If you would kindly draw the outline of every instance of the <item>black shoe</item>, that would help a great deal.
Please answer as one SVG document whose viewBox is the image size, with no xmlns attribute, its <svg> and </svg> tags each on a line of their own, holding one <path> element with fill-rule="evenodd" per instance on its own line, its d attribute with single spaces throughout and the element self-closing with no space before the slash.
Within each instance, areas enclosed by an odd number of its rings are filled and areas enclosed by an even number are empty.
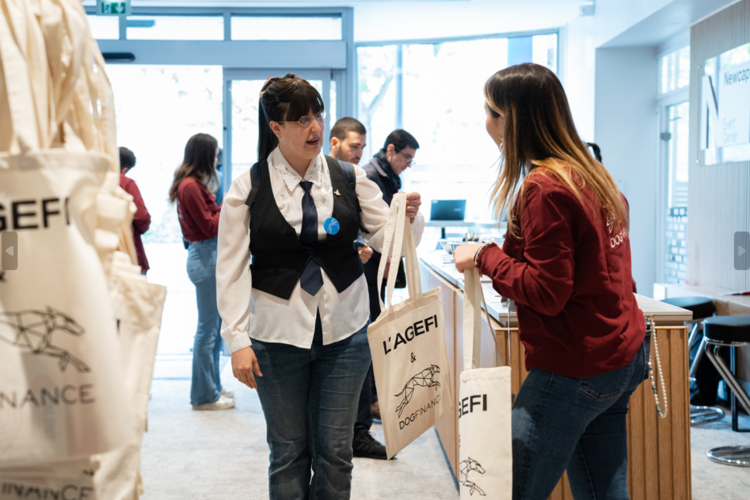
<svg viewBox="0 0 750 500">
<path fill-rule="evenodd" d="M 367 432 L 365 432 L 354 438 L 353 443 L 353 451 L 354 457 L 369 458 L 376 459 L 387 460 L 387 454 L 385 446 L 384 446 L 376 440 Z"/>
</svg>

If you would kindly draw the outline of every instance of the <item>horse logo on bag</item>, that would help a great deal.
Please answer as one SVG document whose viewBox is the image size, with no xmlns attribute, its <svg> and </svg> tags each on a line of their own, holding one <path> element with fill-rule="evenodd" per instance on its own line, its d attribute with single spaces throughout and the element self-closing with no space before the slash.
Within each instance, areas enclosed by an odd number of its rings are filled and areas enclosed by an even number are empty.
<svg viewBox="0 0 750 500">
<path fill-rule="evenodd" d="M 402 391 L 394 396 L 397 397 L 404 395 L 403 399 L 396 410 L 400 418 L 404 409 L 408 405 L 412 398 L 416 387 L 435 387 L 436 391 L 440 386 L 440 383 L 432 379 L 436 373 L 440 373 L 440 367 L 434 364 L 423 370 L 410 379 L 405 385 Z"/>
<path fill-rule="evenodd" d="M 86 331 L 68 315 L 48 306 L 46 310 L 28 310 L 17 312 L 0 312 L 0 340 L 36 355 L 58 358 L 58 366 L 61 372 L 65 372 L 68 365 L 74 366 L 78 372 L 89 372 L 90 368 L 82 361 L 63 349 L 52 344 L 52 335 L 59 330 L 80 338 Z"/>
<path fill-rule="evenodd" d="M 459 468 L 460 482 L 462 486 L 470 488 L 470 495 L 474 495 L 474 492 L 478 492 L 480 496 L 486 496 L 486 493 L 475 483 L 467 479 L 470 472 L 477 472 L 484 475 L 486 471 L 479 462 L 469 457 L 467 459 L 459 463 Z"/>
</svg>

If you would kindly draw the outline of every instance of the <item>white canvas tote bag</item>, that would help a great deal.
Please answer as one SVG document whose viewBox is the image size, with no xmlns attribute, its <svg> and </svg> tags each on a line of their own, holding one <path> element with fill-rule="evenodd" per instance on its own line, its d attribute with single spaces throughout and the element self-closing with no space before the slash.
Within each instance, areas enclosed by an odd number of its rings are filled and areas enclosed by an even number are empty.
<svg viewBox="0 0 750 500">
<path fill-rule="evenodd" d="M 472 498 L 486 497 L 496 500 L 510 500 L 512 496 L 511 376 L 511 367 L 479 368 L 481 333 L 481 309 L 483 298 L 478 270 L 464 271 L 463 345 L 464 369 L 460 376 L 459 423 L 459 472 L 460 498 L 464 500 Z"/>
<path fill-rule="evenodd" d="M 140 266 L 131 265 L 129 257 L 125 253 L 115 252 L 110 277 L 112 301 L 117 322 L 119 347 L 122 356 L 126 389 L 133 412 L 131 423 L 132 442 L 124 447 L 96 457 L 102 463 L 94 477 L 96 498 L 111 500 L 132 500 L 142 493 L 140 478 L 140 448 L 143 434 L 147 428 L 147 412 L 166 290 L 164 286 L 148 283 L 140 273 Z"/>
<path fill-rule="evenodd" d="M 368 334 L 385 436 L 387 454 L 389 459 L 430 428 L 448 412 L 452 411 L 449 365 L 445 340 L 443 308 L 439 288 L 423 294 L 416 251 L 410 228 L 405 216 L 406 194 L 400 192 L 394 196 L 385 230 L 383 254 L 378 271 L 378 290 L 381 289 L 388 254 L 393 255 L 395 263 L 404 250 L 409 298 L 395 306 L 391 301 L 399 265 L 391 265 L 388 278 L 386 295 L 387 307 L 381 302 L 382 313 L 368 329 Z"/>
<path fill-rule="evenodd" d="M 44 152 L 0 157 L 0 228 L 17 233 L 18 243 L 14 248 L 19 269 L 5 271 L 0 286 L 0 452 L 0 466 L 54 461 L 106 452 L 124 445 L 129 439 L 130 406 L 125 387 L 115 321 L 106 277 L 94 242 L 98 231 L 97 194 L 109 167 L 109 159 L 99 153 Z"/>
</svg>

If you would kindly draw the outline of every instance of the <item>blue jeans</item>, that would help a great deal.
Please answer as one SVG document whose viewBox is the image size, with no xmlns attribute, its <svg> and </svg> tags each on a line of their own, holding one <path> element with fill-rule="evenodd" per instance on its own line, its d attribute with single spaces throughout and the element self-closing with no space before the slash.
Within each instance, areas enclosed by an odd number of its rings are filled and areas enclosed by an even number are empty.
<svg viewBox="0 0 750 500">
<path fill-rule="evenodd" d="M 216 270 L 217 238 L 190 243 L 187 262 L 187 272 L 191 282 L 195 285 L 198 314 L 197 330 L 194 338 L 191 393 L 191 405 L 201 405 L 215 402 L 219 399 L 222 388 L 220 378 L 220 364 L 219 360 L 221 347 L 220 329 L 221 323 L 217 305 L 216 282 Z"/>
<path fill-rule="evenodd" d="M 629 397 L 647 376 L 650 336 L 648 330 L 645 340 L 633 359 L 624 367 L 611 372 L 584 378 L 569 378 L 533 368 L 520 389 L 512 410 L 513 464 L 513 500 L 545 500 L 550 495 L 563 473 L 567 471 L 574 500 L 617 500 L 629 498 L 627 486 L 627 436 L 626 419 Z"/>
<path fill-rule="evenodd" d="M 256 377 L 258 393 L 267 424 L 267 440 L 270 448 L 269 489 L 270 500 L 342 500 L 350 498 L 351 485 L 353 428 L 363 381 L 371 362 L 366 326 L 350 337 L 329 345 L 322 345 L 322 330 L 318 316 L 311 350 L 285 344 L 264 342 L 253 339 L 252 346 L 264 377 Z"/>
</svg>

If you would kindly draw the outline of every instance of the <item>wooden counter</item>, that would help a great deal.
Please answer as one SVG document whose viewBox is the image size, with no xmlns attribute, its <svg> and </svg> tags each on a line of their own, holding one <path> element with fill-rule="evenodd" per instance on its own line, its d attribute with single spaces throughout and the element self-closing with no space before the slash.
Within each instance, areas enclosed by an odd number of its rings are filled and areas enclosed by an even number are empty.
<svg viewBox="0 0 750 500">
<path fill-rule="evenodd" d="M 633 500 L 685 500 L 691 498 L 690 473 L 690 443 L 687 330 L 682 321 L 692 318 L 690 312 L 637 295 L 640 308 L 647 314 L 654 314 L 657 327 L 656 331 L 668 398 L 669 413 L 666 419 L 658 419 L 650 385 L 643 383 L 631 397 L 627 421 L 628 429 L 628 487 Z M 442 265 L 447 258 L 446 252 L 431 252 L 421 255 L 420 270 L 424 291 L 441 288 L 445 319 L 446 341 L 451 368 L 451 376 L 455 407 L 458 407 L 460 374 L 463 369 L 461 327 L 463 323 L 463 280 L 453 265 Z M 508 335 L 510 335 L 510 364 L 512 371 L 511 392 L 517 393 L 527 374 L 524 363 L 524 348 L 519 339 L 515 312 L 508 313 L 501 300 L 490 286 L 485 285 L 485 296 L 492 321 L 489 325 L 483 314 L 482 325 L 480 367 L 495 367 L 508 357 Z M 454 474 L 457 475 L 458 453 L 458 418 L 455 412 L 437 423 L 436 427 Z M 551 496 L 550 500 L 573 500 L 565 474 Z"/>
</svg>

